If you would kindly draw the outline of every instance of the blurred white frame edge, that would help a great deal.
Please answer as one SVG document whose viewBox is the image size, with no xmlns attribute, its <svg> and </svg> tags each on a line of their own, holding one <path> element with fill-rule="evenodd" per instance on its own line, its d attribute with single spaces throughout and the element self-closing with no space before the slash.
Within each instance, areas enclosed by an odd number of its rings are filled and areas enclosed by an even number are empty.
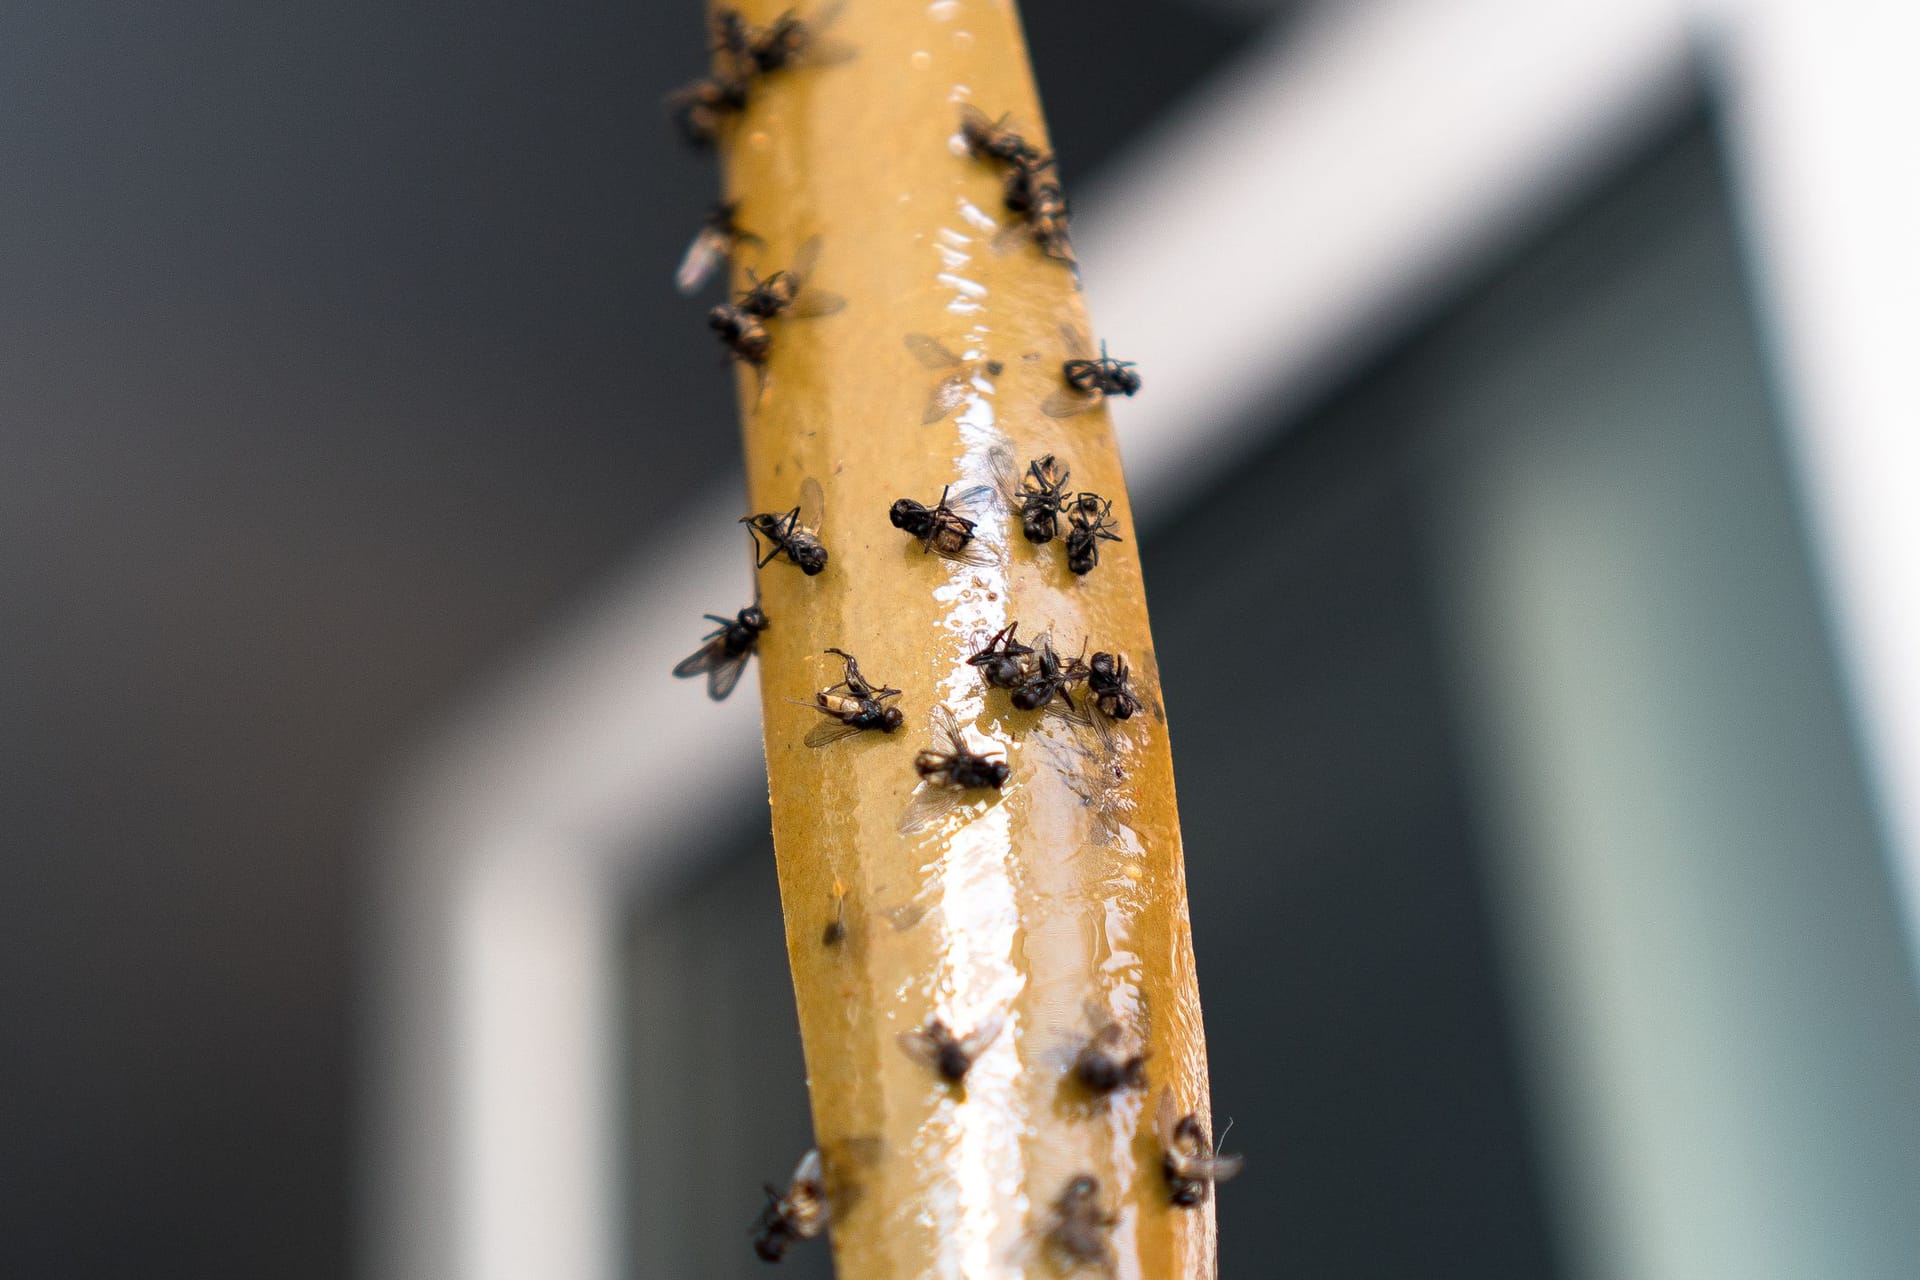
<svg viewBox="0 0 1920 1280">
<path fill-rule="evenodd" d="M 1899 861 L 1909 938 L 1920 915 L 1920 577 L 1907 569 L 1920 540 L 1916 303 L 1920 303 L 1920 169 L 1908 162 L 1920 88 L 1906 66 L 1920 18 L 1900 1 L 1856 6 L 1807 0 L 1611 0 L 1542 4 L 1537 0 L 1342 3 L 1245 58 L 1130 154 L 1112 181 L 1086 198 L 1080 238 L 1103 327 L 1150 371 L 1152 389 L 1118 421 L 1137 503 L 1147 519 L 1226 473 L 1269 429 L 1379 350 L 1405 320 L 1492 260 L 1555 204 L 1675 112 L 1704 74 L 1728 124 L 1742 207 L 1854 710 L 1888 840 Z M 620 921 L 661 874 L 703 849 L 702 828 L 759 806 L 760 751 L 752 695 L 718 706 L 664 673 L 692 645 L 694 619 L 750 590 L 727 515 L 740 506 L 736 490 L 689 505 L 681 542 L 652 552 L 419 755 L 381 835 L 369 977 L 371 1008 L 360 1211 L 364 1272 L 378 1280 L 609 1280 L 620 1271 L 618 1007 Z"/>
</svg>

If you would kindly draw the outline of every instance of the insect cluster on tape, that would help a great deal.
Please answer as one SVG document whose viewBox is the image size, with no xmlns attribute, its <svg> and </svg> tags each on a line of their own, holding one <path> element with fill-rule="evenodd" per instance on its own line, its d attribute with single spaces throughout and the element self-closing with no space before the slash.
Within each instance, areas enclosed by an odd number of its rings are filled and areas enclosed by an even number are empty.
<svg viewBox="0 0 1920 1280">
<path fill-rule="evenodd" d="M 971 104 L 962 104 L 960 111 L 960 135 L 972 156 L 995 164 L 1001 169 L 1003 205 L 1018 219 L 1004 230 L 999 248 L 1021 234 L 1030 238 L 1043 254 L 1072 268 L 1077 273 L 1078 266 L 1071 243 L 1070 207 L 1058 178 L 1055 158 L 1008 126 L 1006 115 L 995 121 Z"/>
<path fill-rule="evenodd" d="M 844 6 L 836 0 L 806 19 L 789 10 L 764 27 L 753 26 L 738 9 L 726 5 L 714 10 L 710 24 L 711 40 L 709 73 L 668 95 L 668 114 L 690 146 L 708 147 L 718 139 L 727 122 L 747 111 L 756 83 L 780 71 L 793 68 L 833 66 L 853 59 L 858 50 L 826 33 Z"/>
<path fill-rule="evenodd" d="M 964 335 L 905 332 L 901 342 L 924 374 L 910 374 L 921 426 L 943 423 L 969 404 L 956 429 L 965 447 L 955 476 L 930 503 L 907 495 L 891 501 L 887 560 L 874 561 L 875 540 L 847 532 L 847 511 L 837 505 L 833 535 L 846 560 L 828 552 L 826 486 L 856 461 L 805 443 L 817 433 L 783 421 L 803 468 L 797 492 L 755 490 L 766 510 L 740 517 L 752 540 L 756 586 L 765 585 L 783 614 L 778 653 L 795 661 L 809 632 L 833 618 L 873 617 L 838 594 L 804 605 L 820 576 L 885 574 L 917 574 L 976 603 L 1063 585 L 1051 568 L 1036 580 L 1032 560 L 1057 553 L 1019 550 L 1013 532 L 1035 549 L 1059 543 L 1067 570 L 1084 579 L 1121 535 L 1112 498 L 1074 488 L 1068 421 L 1142 389 L 1138 365 L 1092 345 L 1074 323 L 1058 324 L 1062 354 L 1007 354 L 1012 328 L 982 319 Z M 1129 825 L 1131 741 L 1123 727 L 1156 701 L 1136 690 L 1126 654 L 1083 637 L 1058 645 L 1050 628 L 1022 638 L 1018 620 L 1007 620 L 965 657 L 984 685 L 979 736 L 926 681 L 923 637 L 819 636 L 831 666 L 768 705 L 806 708 L 787 715 L 806 752 L 786 758 L 818 762 L 824 778 L 860 778 L 876 759 L 911 765 L 912 788 L 896 825 L 900 837 L 916 838 L 949 818 L 990 813 L 1004 799 L 1031 734 L 1042 762 L 1078 758 L 1055 779 L 1079 799 L 1092 849 L 1138 854 L 1142 842 Z M 796 232 L 792 216 L 811 212 L 730 198 L 708 212 L 678 263 L 675 287 L 691 295 L 732 267 L 745 283 L 708 310 L 707 323 L 731 358 L 756 370 L 763 400 L 787 324 L 842 312 L 847 300 L 817 283 L 823 238 Z M 830 32 L 843 6 L 836 0 L 809 12 L 790 10 L 760 25 L 729 4 L 712 12 L 708 74 L 669 95 L 670 116 L 690 143 L 725 141 L 751 115 L 758 150 L 802 115 L 757 98 L 773 80 L 849 61 L 857 52 Z M 962 104 L 959 135 L 968 156 L 997 172 L 1006 219 L 992 247 L 1000 253 L 1028 241 L 1079 279 L 1068 205 L 1054 156 L 1009 122 Z M 1150 1048 L 1143 992 L 1088 999 L 1060 1084 L 1078 1095 L 1077 1112 L 1100 1106 L 1117 1118 L 1138 1118 L 1127 1092 L 1147 1089 Z M 842 1147 L 830 1143 L 803 1156 L 784 1187 L 769 1187 L 751 1238 L 760 1257 L 778 1262 L 793 1244 L 820 1237 L 847 1207 Z M 1119 1220 L 1090 1172 L 1033 1201 L 1034 1236 L 1060 1272 L 1117 1265 L 1113 1231 Z M 1006 1006 L 950 1021 L 948 1012 L 896 1037 L 904 1053 L 963 1103 L 968 1076 L 1027 1010 Z M 1166 1088 L 1151 1123 L 1171 1205 L 1192 1208 L 1240 1169 L 1239 1157 L 1221 1154 L 1196 1111 L 1181 1114 Z M 831 898 L 811 897 L 809 934 L 841 970 L 880 945 L 863 927 L 870 918 L 912 929 L 926 908 L 900 913 L 853 901 L 875 869 L 828 866 Z M 757 589 L 751 606 L 720 616 L 673 675 L 702 678 L 715 701 L 730 695 L 770 626 Z M 907 759 L 900 729 L 924 706 L 931 738 Z M 835 265 L 872 286 L 875 276 L 836 242 Z M 853 649 L 872 657 L 913 694 L 867 675 Z M 1075 589 L 1095 601 L 1088 618 L 1105 617 L 1097 598 L 1109 574 Z M 877 522 L 877 501 L 861 500 L 861 520 Z"/>
<path fill-rule="evenodd" d="M 1003 506 L 1017 514 L 1022 533 L 1028 542 L 1042 546 L 1062 537 L 1069 570 L 1082 577 L 1098 565 L 1100 542 L 1120 540 L 1110 501 L 1093 492 L 1066 493 L 1070 471 L 1051 453 L 1029 461 L 1023 474 L 1017 471 L 1013 452 L 1004 445 L 996 445 L 988 453 L 988 465 Z"/>
<path fill-rule="evenodd" d="M 837 294 L 809 286 L 822 246 L 817 235 L 801 243 L 790 266 L 763 279 L 748 271 L 750 288 L 739 293 L 734 300 L 714 306 L 708 313 L 708 325 L 736 358 L 757 370 L 763 370 L 772 349 L 773 333 L 768 326 L 776 320 L 816 318 L 835 314 L 845 307 L 845 299 Z"/>
</svg>

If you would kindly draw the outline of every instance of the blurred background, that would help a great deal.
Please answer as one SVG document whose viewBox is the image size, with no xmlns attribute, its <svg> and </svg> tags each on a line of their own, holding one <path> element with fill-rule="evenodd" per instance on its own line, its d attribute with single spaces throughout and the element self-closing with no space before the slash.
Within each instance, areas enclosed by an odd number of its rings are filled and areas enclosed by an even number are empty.
<svg viewBox="0 0 1920 1280">
<path fill-rule="evenodd" d="M 1222 1266 L 1231 1276 L 1914 1277 L 1920 1266 L 1920 1034 L 1913 900 L 1916 622 L 1894 481 L 1915 473 L 1883 431 L 1912 322 L 1910 232 L 1899 115 L 1884 110 L 1886 29 L 1815 21 L 1807 4 L 1541 5 L 1114 0 L 1099 9 L 1034 0 L 1026 20 L 1103 330 L 1153 384 L 1122 421 L 1173 731 L 1216 1093 L 1250 1168 L 1221 1195 Z M 139 6 L 65 0 L 0 13 L 0 967 L 0 1273 L 19 1276 L 414 1277 L 756 1275 L 745 1230 L 809 1129 L 748 698 L 719 715 L 652 658 L 728 601 L 658 563 L 738 505 L 732 390 L 697 313 L 667 282 L 716 179 L 665 127 L 657 99 L 702 68 L 697 4 Z M 638 719 L 710 726 L 711 796 L 662 798 L 671 758 L 613 749 Z M 1253 638 L 1256 660 L 1223 680 L 1222 627 Z M 789 1258 L 792 1274 L 826 1275 L 818 1247 Z"/>
</svg>

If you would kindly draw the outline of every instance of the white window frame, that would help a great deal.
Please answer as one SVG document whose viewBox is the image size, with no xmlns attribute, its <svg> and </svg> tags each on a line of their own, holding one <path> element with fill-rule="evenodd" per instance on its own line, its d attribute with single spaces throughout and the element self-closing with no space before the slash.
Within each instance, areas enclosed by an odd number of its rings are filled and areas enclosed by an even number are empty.
<svg viewBox="0 0 1920 1280">
<path fill-rule="evenodd" d="M 1920 580 L 1907 563 L 1920 542 L 1920 398 L 1913 384 L 1920 343 L 1920 170 L 1911 161 L 1920 82 L 1905 65 L 1920 42 L 1920 5 L 1796 0 L 1369 0 L 1336 4 L 1249 54 L 1137 147 L 1104 186 L 1085 195 L 1080 241 L 1102 327 L 1151 371 L 1152 390 L 1118 417 L 1129 473 L 1144 519 L 1214 482 L 1263 441 L 1260 433 L 1349 375 L 1405 325 L 1476 274 L 1681 105 L 1703 78 L 1728 126 L 1740 206 L 1869 773 L 1899 867 L 1910 939 L 1920 915 Z M 380 846 L 379 910 L 368 950 L 375 1014 L 368 1055 L 363 1261 L 378 1280 L 610 1280 L 620 1272 L 616 1038 L 619 922 L 729 807 L 762 804 L 757 719 L 750 695 L 718 707 L 662 676 L 688 645 L 688 622 L 748 585 L 721 516 L 740 504 L 731 490 L 690 505 L 680 545 L 654 550 L 422 751 L 397 791 Z"/>
</svg>

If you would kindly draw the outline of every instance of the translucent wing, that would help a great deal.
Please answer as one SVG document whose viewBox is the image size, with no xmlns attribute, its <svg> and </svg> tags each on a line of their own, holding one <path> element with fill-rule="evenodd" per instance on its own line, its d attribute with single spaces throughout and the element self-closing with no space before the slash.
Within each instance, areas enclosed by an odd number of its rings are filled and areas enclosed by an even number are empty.
<svg viewBox="0 0 1920 1280">
<path fill-rule="evenodd" d="M 958 1045 L 962 1053 L 970 1060 L 978 1057 L 999 1035 L 1004 1028 L 1006 1020 L 1003 1015 L 995 1013 L 984 1020 L 968 1035 L 959 1040 Z"/>
<path fill-rule="evenodd" d="M 836 23 L 846 8 L 846 0 L 827 0 L 815 10 L 810 22 L 816 32 L 824 31 Z"/>
<path fill-rule="evenodd" d="M 1020 499 L 1019 477 L 1016 469 L 1014 456 L 1010 448 L 1003 444 L 997 444 L 989 450 L 986 460 L 988 469 L 993 478 L 993 486 L 1009 509 L 1017 505 Z"/>
<path fill-rule="evenodd" d="M 1098 702 L 1089 695 L 1085 700 L 1085 707 L 1088 724 L 1103 749 L 1110 753 L 1117 744 L 1119 733 L 1119 723 L 1100 709 Z"/>
<path fill-rule="evenodd" d="M 954 374 L 937 382 L 923 411 L 922 424 L 931 424 L 945 419 L 964 400 L 968 387 L 968 380 L 965 374 Z"/>
<path fill-rule="evenodd" d="M 856 1135 L 825 1144 L 823 1159 L 826 1192 L 831 1214 L 845 1216 L 859 1201 L 863 1195 L 862 1175 L 878 1163 L 884 1152 L 884 1144 L 877 1135 Z"/>
<path fill-rule="evenodd" d="M 816 1149 L 809 1149 L 796 1166 L 789 1182 L 794 1186 L 817 1185 L 823 1181 L 823 1172 L 820 1152 Z"/>
<path fill-rule="evenodd" d="M 724 656 L 724 646 L 719 637 L 715 637 L 675 666 L 672 674 L 678 678 L 690 678 L 710 671 L 717 660 Z"/>
<path fill-rule="evenodd" d="M 683 294 L 695 294 L 710 278 L 725 256 L 726 246 L 724 237 L 711 228 L 702 228 L 689 245 L 675 276 L 677 290 Z"/>
<path fill-rule="evenodd" d="M 997 492 L 994 484 L 976 484 L 955 492 L 950 491 L 946 497 L 945 504 L 949 510 L 963 517 L 969 517 L 992 506 Z"/>
<path fill-rule="evenodd" d="M 803 738 L 805 745 L 811 748 L 821 748 L 863 732 L 856 727 L 829 716 L 813 727 Z"/>
<path fill-rule="evenodd" d="M 817 533 L 824 521 L 824 497 L 821 485 L 814 477 L 809 476 L 802 481 L 798 511 L 798 526 Z"/>
<path fill-rule="evenodd" d="M 996 563 L 996 559 L 991 549 L 974 539 L 955 549 L 948 549 L 936 546 L 931 548 L 936 555 L 951 562 L 977 568 L 990 567 Z"/>
<path fill-rule="evenodd" d="M 898 826 L 899 832 L 904 835 L 913 835 L 928 828 L 952 811 L 965 797 L 965 793 L 957 788 L 923 781 L 910 800 Z"/>
<path fill-rule="evenodd" d="M 950 709 L 944 704 L 935 704 L 931 713 L 931 722 L 933 742 L 933 750 L 945 755 L 956 756 L 970 753 L 960 726 Z"/>
<path fill-rule="evenodd" d="M 715 701 L 721 701 L 726 699 L 737 683 L 753 650 L 749 649 L 732 657 L 725 656 L 724 649 L 708 671 L 708 696 Z"/>
<path fill-rule="evenodd" d="M 969 139 L 987 134 L 995 127 L 993 121 L 978 108 L 970 103 L 962 103 L 959 108 L 962 131 Z"/>
<path fill-rule="evenodd" d="M 1105 1007 L 1089 996 L 1082 1001 L 1083 1012 L 1093 1033 L 1093 1039 L 1106 1043 L 1114 1043 L 1124 1035 L 1124 1030 Z"/>
<path fill-rule="evenodd" d="M 807 43 L 802 59 L 806 65 L 816 67 L 829 67 L 843 65 L 858 57 L 858 47 L 843 39 L 833 37 L 813 36 Z"/>
<path fill-rule="evenodd" d="M 838 313 L 846 307 L 847 300 L 840 295 L 819 289 L 805 288 L 798 295 L 786 314 L 794 318 L 818 318 Z"/>
<path fill-rule="evenodd" d="M 817 235 L 810 237 L 799 246 L 789 267 L 787 272 L 797 290 L 804 290 L 810 279 L 817 264 L 821 249 L 821 238 Z"/>
<path fill-rule="evenodd" d="M 1089 341 L 1084 333 L 1072 324 L 1064 323 L 1058 327 L 1064 347 L 1071 359 L 1092 359 L 1093 353 Z"/>
<path fill-rule="evenodd" d="M 930 335 L 915 332 L 905 334 L 903 340 L 906 347 L 924 367 L 935 370 L 956 367 L 963 363 L 962 358 Z"/>
<path fill-rule="evenodd" d="M 1029 227 L 1023 219 L 1015 218 L 1002 226 L 989 244 L 995 254 L 1004 254 L 1014 251 L 1028 238 Z"/>
<path fill-rule="evenodd" d="M 1089 709 L 1091 704 L 1087 702 L 1075 703 L 1064 686 L 1042 709 L 1044 715 L 1062 722 L 1077 730 L 1090 731 L 1094 729 L 1095 723 Z"/>
<path fill-rule="evenodd" d="M 1063 386 L 1048 396 L 1041 406 L 1042 412 L 1055 419 L 1063 419 L 1086 412 L 1100 403 L 1103 397 L 1099 392 L 1083 392 L 1070 386 Z"/>
<path fill-rule="evenodd" d="M 1244 1157 L 1238 1154 L 1217 1153 L 1211 1156 L 1199 1157 L 1192 1161 L 1195 1175 L 1216 1183 L 1229 1181 L 1240 1172 L 1244 1165 Z"/>
<path fill-rule="evenodd" d="M 1177 1153 L 1175 1131 L 1178 1121 L 1177 1108 L 1174 1102 L 1171 1087 L 1162 1089 L 1155 1111 L 1154 1128 L 1156 1139 L 1163 1150 L 1169 1153 Z"/>
<path fill-rule="evenodd" d="M 939 1047 L 924 1029 L 899 1033 L 897 1039 L 902 1049 L 917 1062 L 931 1070 L 937 1070 Z"/>
</svg>

